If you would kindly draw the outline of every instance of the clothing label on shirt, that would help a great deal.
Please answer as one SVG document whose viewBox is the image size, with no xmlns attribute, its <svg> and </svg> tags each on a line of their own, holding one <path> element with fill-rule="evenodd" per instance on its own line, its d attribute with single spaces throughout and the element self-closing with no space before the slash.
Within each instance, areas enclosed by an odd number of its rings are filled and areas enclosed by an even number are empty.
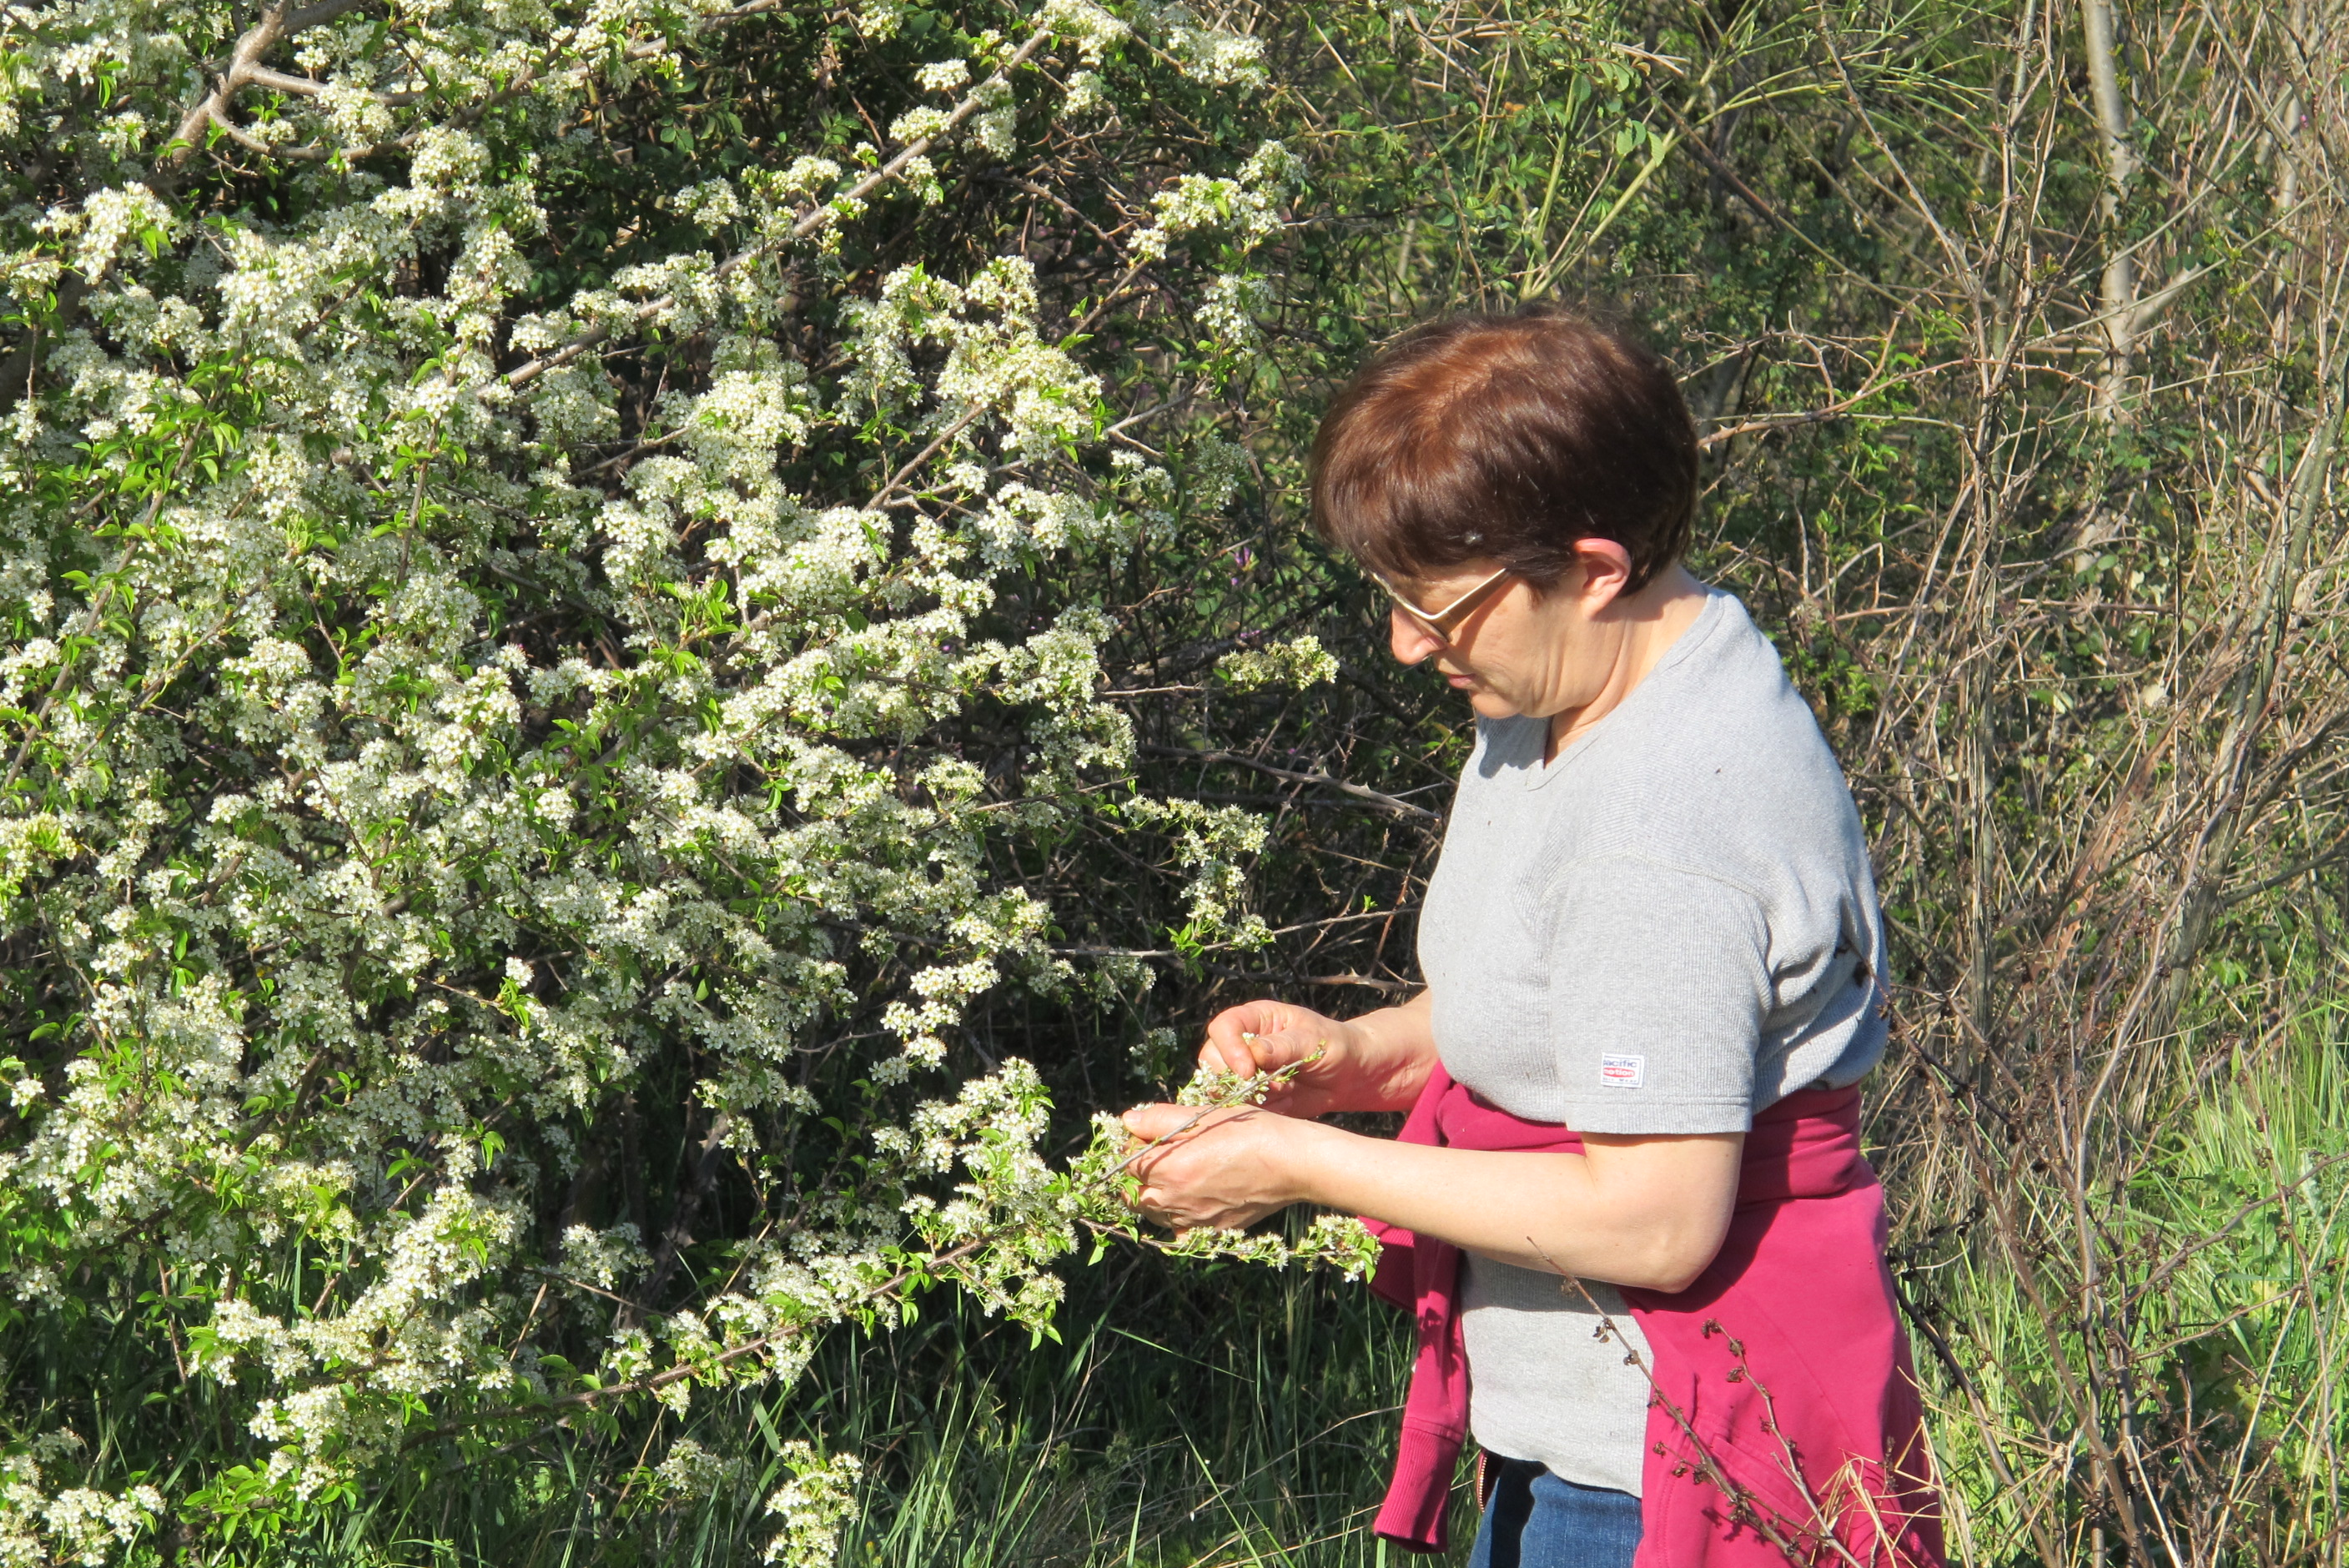
<svg viewBox="0 0 2349 1568">
<path fill-rule="evenodd" d="M 1603 1087 L 1637 1088 L 1643 1087 L 1645 1059 L 1642 1054 L 1601 1053 L 1599 1079 Z"/>
</svg>

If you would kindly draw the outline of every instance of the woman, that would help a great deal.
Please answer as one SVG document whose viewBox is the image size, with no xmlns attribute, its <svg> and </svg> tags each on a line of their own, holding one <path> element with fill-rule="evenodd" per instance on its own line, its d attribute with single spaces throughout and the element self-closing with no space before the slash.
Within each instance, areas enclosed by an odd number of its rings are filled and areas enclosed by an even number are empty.
<svg viewBox="0 0 2349 1568">
<path fill-rule="evenodd" d="M 1418 952 L 1428 986 L 1407 1003 L 1342 1022 L 1270 999 L 1227 1009 L 1209 1025 L 1201 1066 L 1242 1074 L 1304 1063 L 1262 1110 L 1133 1109 L 1143 1212 L 1174 1228 L 1243 1226 L 1294 1202 L 1362 1213 L 1388 1243 L 1378 1285 L 1416 1313 L 1421 1341 L 1396 1479 L 1377 1528 L 1410 1547 L 1441 1549 L 1444 1497 L 1464 1421 L 1493 1464 L 1473 1564 L 1503 1568 L 1834 1561 L 1938 1563 L 1940 1547 L 1913 1384 L 1882 1258 L 1881 1196 L 1857 1145 L 1857 1085 L 1884 1051 L 1883 933 L 1862 830 L 1841 772 L 1773 650 L 1735 600 L 1682 568 L 1700 481 L 1694 428 L 1669 367 L 1625 334 L 1561 313 L 1460 318 L 1421 329 L 1378 356 L 1332 405 L 1314 451 L 1315 523 L 1392 595 L 1391 651 L 1405 665 L 1431 661 L 1476 713 L 1476 737 L 1422 911 Z M 1361 1137 L 1313 1120 L 1329 1110 L 1411 1110 L 1400 1141 Z"/>
</svg>

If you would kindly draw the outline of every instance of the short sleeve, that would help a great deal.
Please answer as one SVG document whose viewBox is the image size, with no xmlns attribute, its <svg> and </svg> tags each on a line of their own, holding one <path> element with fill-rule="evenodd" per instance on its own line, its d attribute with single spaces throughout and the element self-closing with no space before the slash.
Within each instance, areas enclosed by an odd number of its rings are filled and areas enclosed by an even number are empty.
<svg viewBox="0 0 2349 1568">
<path fill-rule="evenodd" d="M 1619 1134 L 1735 1132 L 1750 1129 L 1757 1056 L 1772 997 L 1766 924 L 1754 894 L 1720 880 L 1628 857 L 1578 861 L 1563 870 L 1549 890 L 1548 1034 L 1556 1052 L 1568 1125 L 1582 1131 Z"/>
</svg>

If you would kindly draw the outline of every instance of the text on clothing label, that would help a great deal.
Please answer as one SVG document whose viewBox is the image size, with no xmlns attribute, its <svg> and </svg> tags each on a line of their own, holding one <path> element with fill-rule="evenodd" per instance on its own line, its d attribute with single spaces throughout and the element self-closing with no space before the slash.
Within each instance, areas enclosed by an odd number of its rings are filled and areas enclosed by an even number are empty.
<svg viewBox="0 0 2349 1568">
<path fill-rule="evenodd" d="M 1599 1077 L 1602 1086 L 1636 1088 L 1643 1086 L 1645 1059 L 1643 1055 L 1630 1054 L 1603 1053 L 1600 1059 Z"/>
</svg>

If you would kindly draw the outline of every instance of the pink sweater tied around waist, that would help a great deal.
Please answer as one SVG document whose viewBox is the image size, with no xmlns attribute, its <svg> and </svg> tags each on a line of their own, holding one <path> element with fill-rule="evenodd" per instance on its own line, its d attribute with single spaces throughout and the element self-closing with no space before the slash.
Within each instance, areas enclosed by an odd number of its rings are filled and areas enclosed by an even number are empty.
<svg viewBox="0 0 2349 1568">
<path fill-rule="evenodd" d="M 1883 1255 L 1887 1222 L 1879 1183 L 1857 1145 L 1858 1091 L 1848 1089 L 1798 1092 L 1758 1115 L 1744 1145 L 1736 1209 L 1720 1254 L 1691 1287 L 1674 1295 L 1626 1287 L 1620 1293 L 1651 1346 L 1652 1383 L 1642 1475 L 1642 1535 L 1634 1568 L 1775 1568 L 1789 1562 L 1940 1568 L 1944 1559 L 1937 1501 L 1913 1370 Z M 1383 1247 L 1372 1290 L 1414 1315 L 1417 1345 L 1394 1476 L 1374 1529 L 1413 1551 L 1442 1551 L 1452 1475 L 1466 1430 L 1470 1387 L 1459 1319 L 1460 1249 L 1372 1220 Z M 1402 1141 L 1485 1150 L 1578 1152 L 1581 1140 L 1568 1128 L 1511 1117 L 1437 1068 L 1402 1130 Z"/>
</svg>

